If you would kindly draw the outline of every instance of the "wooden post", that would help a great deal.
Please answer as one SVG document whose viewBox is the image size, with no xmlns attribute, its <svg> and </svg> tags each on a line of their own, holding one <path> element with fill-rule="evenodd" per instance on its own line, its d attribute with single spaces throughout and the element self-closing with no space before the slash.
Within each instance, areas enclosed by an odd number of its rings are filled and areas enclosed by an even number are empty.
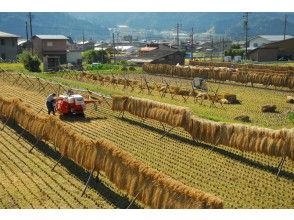
<svg viewBox="0 0 294 220">
<path fill-rule="evenodd" d="M 29 151 L 30 154 L 32 151 L 36 146 L 41 139 L 42 138 L 37 138 L 36 142 L 34 144 L 30 150 Z"/>
<path fill-rule="evenodd" d="M 89 176 L 84 189 L 81 195 L 81 197 L 84 195 L 90 181 L 93 174 L 95 168 L 93 168 Z"/>
<path fill-rule="evenodd" d="M 55 168 L 60 162 L 64 156 L 62 155 L 58 160 L 54 166 L 53 166 L 51 170 L 52 172 Z"/>
<path fill-rule="evenodd" d="M 140 194 L 143 190 L 143 187 L 136 195 L 130 203 L 126 208 L 127 209 L 129 209 L 131 206 L 135 201 Z"/>
<path fill-rule="evenodd" d="M 284 155 L 281 160 L 278 166 L 278 171 L 276 175 L 278 179 L 281 170 L 282 170 L 284 163 L 286 159 L 286 156 Z"/>
<path fill-rule="evenodd" d="M 171 128 L 162 135 L 159 139 L 159 140 L 166 136 L 166 135 L 172 131 L 175 127 L 173 127 Z"/>
</svg>

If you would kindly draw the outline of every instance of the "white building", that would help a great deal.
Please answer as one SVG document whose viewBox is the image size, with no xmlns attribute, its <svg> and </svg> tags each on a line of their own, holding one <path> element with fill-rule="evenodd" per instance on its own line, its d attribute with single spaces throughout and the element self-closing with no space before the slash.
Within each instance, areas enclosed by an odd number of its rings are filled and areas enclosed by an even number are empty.
<svg viewBox="0 0 294 220">
<path fill-rule="evenodd" d="M 132 46 L 115 46 L 115 49 L 120 52 L 123 53 L 129 54 L 134 52 L 138 49 L 136 47 Z"/>
<path fill-rule="evenodd" d="M 255 49 L 269 43 L 271 43 L 284 40 L 284 35 L 257 35 L 257 36 L 249 40 L 249 48 L 247 49 L 251 50 Z M 289 39 L 294 37 L 294 36 L 290 35 L 286 35 L 285 38 L 285 39 Z"/>
</svg>

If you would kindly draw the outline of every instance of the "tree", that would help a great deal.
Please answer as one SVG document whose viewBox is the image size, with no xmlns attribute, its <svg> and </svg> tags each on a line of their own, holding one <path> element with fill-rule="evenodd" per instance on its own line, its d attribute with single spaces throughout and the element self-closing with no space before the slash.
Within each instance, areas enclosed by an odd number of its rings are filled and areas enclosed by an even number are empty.
<svg viewBox="0 0 294 220">
<path fill-rule="evenodd" d="M 230 49 L 225 51 L 225 56 L 241 56 L 242 58 L 244 57 L 245 49 L 243 49 L 239 46 L 241 45 L 234 44 L 232 45 L 231 45 Z"/>
<path fill-rule="evenodd" d="M 88 50 L 84 52 L 83 52 L 82 56 L 86 63 L 91 64 L 96 62 L 103 63 L 108 63 L 110 62 L 110 58 L 108 53 L 104 50 Z"/>
<path fill-rule="evenodd" d="M 25 51 L 18 55 L 18 60 L 24 65 L 25 69 L 26 69 L 32 72 L 41 72 L 40 66 L 41 62 L 39 58 L 35 55 L 32 55 L 29 51 Z"/>
</svg>

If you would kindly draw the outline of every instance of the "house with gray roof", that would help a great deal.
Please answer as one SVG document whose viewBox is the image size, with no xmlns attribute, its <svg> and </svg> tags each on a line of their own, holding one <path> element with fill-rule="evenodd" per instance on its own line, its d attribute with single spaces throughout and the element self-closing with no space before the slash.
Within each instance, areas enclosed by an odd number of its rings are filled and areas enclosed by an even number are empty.
<svg viewBox="0 0 294 220">
<path fill-rule="evenodd" d="M 143 65 L 144 63 L 163 64 L 167 64 L 174 65 L 178 64 L 178 63 L 182 65 L 184 64 L 185 54 L 180 51 L 179 50 L 169 46 L 162 44 L 155 45 L 157 46 L 152 45 L 152 50 L 142 53 L 139 56 L 129 60 L 129 61 L 137 64 L 138 65 Z"/>
<path fill-rule="evenodd" d="M 67 63 L 67 42 L 68 38 L 66 36 L 62 35 L 34 35 L 32 38 L 33 47 L 34 53 L 38 55 L 42 60 L 46 57 L 47 60 L 48 58 L 48 62 L 53 62 L 61 64 L 63 64 Z"/>
<path fill-rule="evenodd" d="M 0 62 L 5 62 L 16 61 L 17 55 L 17 40 L 19 37 L 19 36 L 12 34 L 0 31 Z"/>
<path fill-rule="evenodd" d="M 284 35 L 258 35 L 255 37 L 250 39 L 249 42 L 249 46 L 248 50 L 253 50 L 257 48 L 267 44 L 284 40 Z M 285 39 L 287 40 L 288 39 L 294 38 L 294 36 L 290 35 L 285 35 Z"/>
</svg>

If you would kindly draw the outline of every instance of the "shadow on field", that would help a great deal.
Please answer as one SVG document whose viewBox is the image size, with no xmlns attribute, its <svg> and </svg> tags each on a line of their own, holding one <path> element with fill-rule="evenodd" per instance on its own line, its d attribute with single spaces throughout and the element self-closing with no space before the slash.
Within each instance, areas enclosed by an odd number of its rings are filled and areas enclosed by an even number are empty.
<svg viewBox="0 0 294 220">
<path fill-rule="evenodd" d="M 88 123 L 94 120 L 104 120 L 108 118 L 106 117 L 102 117 L 96 116 L 98 117 L 89 116 L 85 115 L 87 116 L 79 115 L 61 115 L 59 116 L 60 120 L 70 122 L 81 122 Z"/>
<path fill-rule="evenodd" d="M 120 195 L 116 193 L 105 185 L 105 184 L 96 178 L 92 178 L 88 186 L 93 189 L 103 197 L 104 199 L 118 208 L 125 209 L 132 202 L 128 198 Z M 59 164 L 63 166 L 77 178 L 82 182 L 86 183 L 90 173 L 81 167 L 76 164 L 71 160 L 63 158 Z M 41 151 L 44 155 L 49 157 L 53 159 L 57 162 L 61 156 L 58 152 L 51 148 L 49 145 L 40 140 L 32 152 L 35 150 Z M 36 138 L 28 132 L 23 129 L 15 123 L 13 121 L 9 121 L 6 125 L 15 130 L 18 134 L 22 134 L 21 137 L 29 142 L 32 146 L 36 143 Z M 128 208 L 133 209 L 138 209 L 142 207 L 140 207 L 134 203 Z M 86 192 L 84 196 L 87 196 L 87 190 Z M 34 156 L 32 153 L 31 155 L 33 158 Z M 75 196 L 82 196 L 80 194 Z M 81 194 L 83 189 L 81 188 Z M 52 163 L 52 168 L 54 165 Z M 55 170 L 51 172 L 56 172 Z"/>
<path fill-rule="evenodd" d="M 210 145 L 206 144 L 202 142 L 198 142 L 194 140 L 178 135 L 174 133 L 169 133 L 165 135 L 162 140 L 163 140 L 168 137 L 169 138 L 174 139 L 183 143 L 191 145 L 193 147 L 200 147 L 207 150 L 220 154 L 229 158 L 243 163 L 250 166 L 276 175 L 278 171 L 278 168 L 276 167 L 270 166 L 251 159 L 250 158 L 246 158 L 241 155 L 226 150 L 218 147 L 214 147 Z M 161 129 L 157 128 L 154 127 L 139 121 L 133 120 L 125 117 L 121 118 L 122 117 L 115 117 L 119 120 L 121 120 L 132 125 L 138 126 L 145 129 L 155 132 L 159 134 L 158 139 L 163 135 L 166 134 L 164 133 L 166 132 Z M 283 170 L 281 170 L 279 176 L 279 177 L 283 177 L 290 180 L 294 180 L 294 173 Z M 277 162 L 277 166 L 278 166 L 278 160 Z M 275 178 L 274 175 L 273 178 Z"/>
</svg>

